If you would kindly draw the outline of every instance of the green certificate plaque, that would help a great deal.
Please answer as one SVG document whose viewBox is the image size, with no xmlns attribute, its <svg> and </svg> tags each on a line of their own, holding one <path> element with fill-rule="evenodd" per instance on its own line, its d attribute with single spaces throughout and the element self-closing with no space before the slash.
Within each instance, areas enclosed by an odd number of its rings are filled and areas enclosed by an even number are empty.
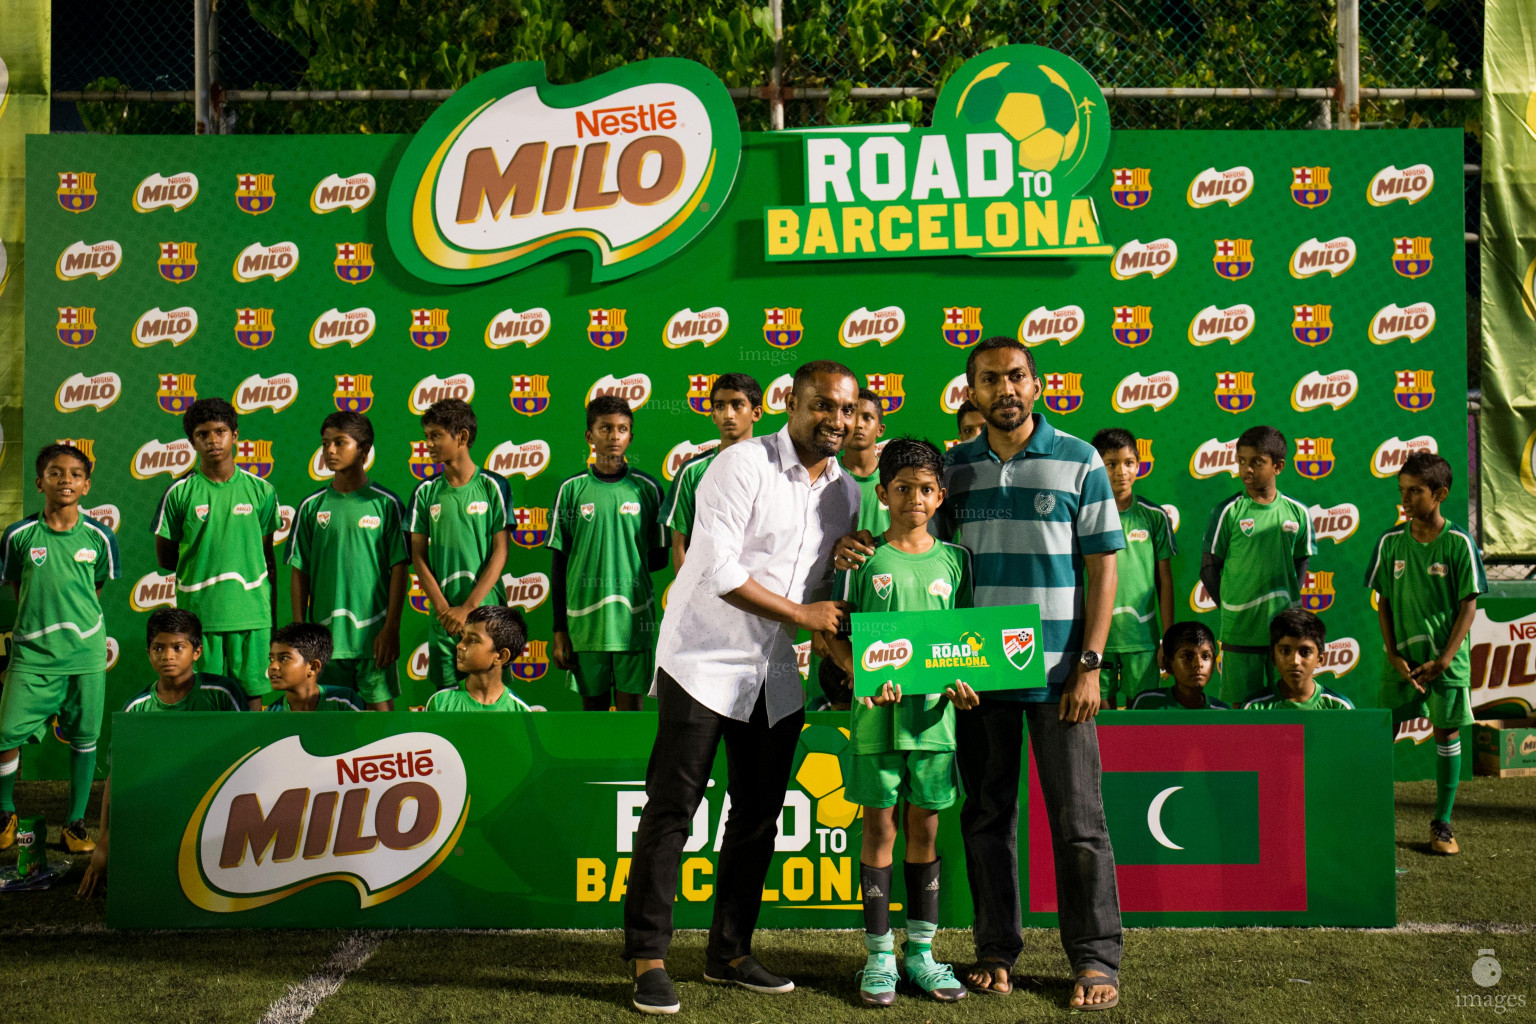
<svg viewBox="0 0 1536 1024">
<path fill-rule="evenodd" d="M 941 693 L 960 679 L 976 691 L 1033 688 L 1047 685 L 1040 645 L 1041 627 L 1038 605 L 1023 605 L 878 613 L 854 613 L 851 618 L 855 697 L 874 696 L 887 681 L 900 686 L 903 695 Z"/>
</svg>

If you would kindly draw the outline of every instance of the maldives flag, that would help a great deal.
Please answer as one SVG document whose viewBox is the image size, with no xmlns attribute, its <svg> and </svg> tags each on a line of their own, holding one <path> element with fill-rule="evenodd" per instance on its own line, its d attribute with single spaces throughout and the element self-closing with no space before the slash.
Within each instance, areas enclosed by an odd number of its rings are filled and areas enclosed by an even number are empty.
<svg viewBox="0 0 1536 1024">
<path fill-rule="evenodd" d="M 1284 912 L 1308 910 L 1305 779 L 1305 726 L 1298 724 L 1209 724 L 1199 725 L 1106 725 L 1098 727 L 1106 820 L 1115 856 L 1122 912 Z M 1057 911 L 1057 887 L 1048 823 L 1032 748 L 1029 759 L 1029 912 Z"/>
</svg>

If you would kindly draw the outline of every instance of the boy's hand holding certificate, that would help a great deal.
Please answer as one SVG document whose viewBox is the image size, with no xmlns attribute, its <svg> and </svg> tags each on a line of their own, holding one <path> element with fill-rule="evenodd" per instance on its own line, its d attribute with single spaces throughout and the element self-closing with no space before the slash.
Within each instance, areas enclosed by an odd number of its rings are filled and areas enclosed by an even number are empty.
<svg viewBox="0 0 1536 1024">
<path fill-rule="evenodd" d="M 1040 619 L 1037 605 L 1009 606 L 880 613 L 853 613 L 851 623 L 855 697 L 883 697 L 886 683 L 902 695 L 945 693 L 961 680 L 975 691 L 1021 689 L 1047 686 L 1040 647 Z"/>
</svg>

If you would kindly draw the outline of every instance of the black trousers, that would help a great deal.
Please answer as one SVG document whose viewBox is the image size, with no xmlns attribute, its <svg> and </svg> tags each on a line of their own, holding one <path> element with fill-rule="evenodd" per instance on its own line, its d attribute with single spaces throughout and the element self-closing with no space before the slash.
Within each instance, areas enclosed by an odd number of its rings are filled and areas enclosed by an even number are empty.
<svg viewBox="0 0 1536 1024">
<path fill-rule="evenodd" d="M 711 962 L 749 955 L 796 745 L 805 717 L 800 710 L 769 727 L 764 699 L 760 697 L 749 721 L 743 723 L 718 714 L 693 699 L 664 669 L 657 673 L 658 729 L 646 776 L 647 801 L 636 834 L 624 911 L 625 959 L 665 959 L 673 931 L 673 912 L 682 850 L 689 834 L 692 818 L 704 796 L 718 746 L 723 738 L 727 753 L 729 811 L 717 864 L 713 918 L 706 953 Z"/>
</svg>

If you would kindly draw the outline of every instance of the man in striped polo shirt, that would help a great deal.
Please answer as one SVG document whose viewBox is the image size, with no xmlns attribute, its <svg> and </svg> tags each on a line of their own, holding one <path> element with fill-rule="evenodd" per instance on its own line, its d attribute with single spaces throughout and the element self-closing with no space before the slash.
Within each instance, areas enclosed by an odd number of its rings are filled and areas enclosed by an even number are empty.
<svg viewBox="0 0 1536 1024">
<path fill-rule="evenodd" d="M 1052 834 L 1063 944 L 1075 973 L 1071 1008 L 1103 1009 L 1117 1003 L 1122 934 L 1113 856 L 1103 813 L 1095 716 L 1100 706 L 1098 667 L 1109 629 L 1116 586 L 1115 553 L 1125 545 L 1114 497 L 1100 457 L 1090 444 L 1054 429 L 1032 409 L 1042 387 L 1032 354 L 1010 336 L 984 339 L 967 359 L 968 397 L 987 418 L 983 434 L 950 450 L 945 477 L 947 499 L 932 523 L 938 537 L 965 545 L 974 557 L 974 598 L 976 606 L 1040 605 L 1047 689 L 985 692 L 980 708 L 956 715 L 957 759 L 966 796 L 960 819 L 973 898 L 977 963 L 965 973 L 971 986 L 1003 994 L 1011 989 L 1010 969 L 1023 948 L 1016 841 L 1023 730 L 1027 722 Z M 839 546 L 839 568 L 856 563 L 867 547 L 850 538 Z"/>
</svg>

